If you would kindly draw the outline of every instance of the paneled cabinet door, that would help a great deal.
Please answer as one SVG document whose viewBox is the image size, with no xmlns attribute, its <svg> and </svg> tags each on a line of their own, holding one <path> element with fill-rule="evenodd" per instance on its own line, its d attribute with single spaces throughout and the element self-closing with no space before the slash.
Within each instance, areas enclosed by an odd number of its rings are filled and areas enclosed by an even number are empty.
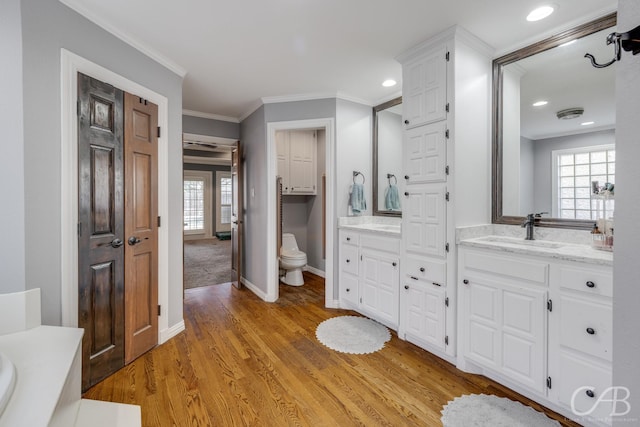
<svg viewBox="0 0 640 427">
<path fill-rule="evenodd" d="M 445 247 L 446 215 L 446 186 L 442 185 L 407 186 L 404 196 L 403 207 L 403 235 L 405 251 L 410 254 L 445 257 L 446 253 Z"/>
<path fill-rule="evenodd" d="M 446 119 L 446 73 L 447 69 L 446 54 L 446 47 L 442 46 L 416 61 L 403 65 L 403 115 L 407 128 L 418 126 L 429 123 Z"/>
<path fill-rule="evenodd" d="M 405 132 L 405 141 L 403 165 L 407 184 L 414 184 L 434 182 L 442 182 L 446 180 L 446 122 L 439 122 L 436 123 L 411 129 Z"/>
<path fill-rule="evenodd" d="M 420 283 L 405 283 L 401 291 L 404 302 L 405 311 L 404 315 L 406 320 L 405 333 L 409 341 L 419 340 L 418 345 L 423 342 L 432 346 L 440 350 L 445 351 L 445 318 L 445 290 L 441 287 L 430 284 Z"/>
<path fill-rule="evenodd" d="M 289 155 L 290 159 L 289 174 L 289 178 L 291 194 L 308 194 L 316 192 L 316 163 L 315 159 L 316 155 L 316 142 L 315 131 L 290 131 L 290 143 Z"/>
<path fill-rule="evenodd" d="M 362 250 L 361 255 L 362 259 L 361 264 L 360 286 L 361 306 L 365 311 L 384 323 L 397 328 L 398 321 L 399 305 L 399 296 L 398 292 L 399 282 L 399 260 L 391 256 L 380 254 L 376 252 L 366 250 Z"/>
<path fill-rule="evenodd" d="M 546 355 L 545 351 L 546 333 L 546 310 L 547 290 L 528 286 L 509 285 L 485 279 L 465 278 L 469 282 L 461 286 L 466 307 L 463 313 L 466 341 L 464 356 L 481 366 L 495 370 L 522 385 L 541 393 L 545 391 Z"/>
</svg>

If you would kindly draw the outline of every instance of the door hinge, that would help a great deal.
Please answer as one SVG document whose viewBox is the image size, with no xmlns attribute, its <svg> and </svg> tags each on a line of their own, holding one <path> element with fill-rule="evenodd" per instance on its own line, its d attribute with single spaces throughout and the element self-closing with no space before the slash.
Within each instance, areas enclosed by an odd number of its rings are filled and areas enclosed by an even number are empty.
<svg viewBox="0 0 640 427">
<path fill-rule="evenodd" d="M 450 169 L 448 165 L 445 168 L 445 175 L 449 175 L 450 173 Z"/>
<path fill-rule="evenodd" d="M 448 139 L 449 139 L 449 134 L 450 136 L 449 131 L 449 129 L 446 129 L 445 134 L 445 138 Z"/>
<path fill-rule="evenodd" d="M 451 193 L 447 192 L 445 194 L 445 200 L 448 201 L 450 200 L 450 194 Z"/>
<path fill-rule="evenodd" d="M 161 316 L 161 305 L 159 305 L 157 306 L 158 310 L 158 316 Z"/>
<path fill-rule="evenodd" d="M 547 310 L 550 312 L 552 312 L 553 308 L 552 305 L 552 301 L 550 298 L 547 302 Z"/>
<path fill-rule="evenodd" d="M 449 305 L 449 298 L 447 297 L 445 297 L 445 306 L 448 307 Z"/>
<path fill-rule="evenodd" d="M 450 105 L 448 102 L 445 107 L 445 111 L 448 112 L 450 111 Z"/>
<path fill-rule="evenodd" d="M 446 52 L 445 58 L 447 62 L 448 61 L 450 60 L 450 52 Z"/>
<path fill-rule="evenodd" d="M 359 301 L 361 303 L 362 303 L 362 299 L 360 296 Z"/>
<path fill-rule="evenodd" d="M 446 243 L 445 246 L 445 250 L 448 254 L 449 250 L 449 243 Z"/>
<path fill-rule="evenodd" d="M 363 260 L 363 256 L 361 254 L 360 256 L 360 260 L 362 261 Z"/>
<path fill-rule="evenodd" d="M 551 377 L 547 377 L 546 384 L 547 384 L 547 388 L 550 389 L 552 388 L 552 381 Z"/>
<path fill-rule="evenodd" d="M 161 225 L 161 218 L 159 215 L 157 218 L 157 227 L 160 227 Z"/>
<path fill-rule="evenodd" d="M 78 99 L 77 104 L 77 116 L 80 116 L 81 107 L 80 106 L 80 102 Z"/>
<path fill-rule="evenodd" d="M 161 129 L 158 125 L 157 130 L 157 137 L 160 138 L 161 136 Z"/>
<path fill-rule="evenodd" d="M 448 345 L 449 344 L 449 340 L 448 336 L 445 336 L 444 343 L 445 341 L 445 345 Z"/>
<path fill-rule="evenodd" d="M 77 224 L 77 234 L 79 238 L 82 234 L 82 224 L 83 223 L 79 222 Z"/>
</svg>

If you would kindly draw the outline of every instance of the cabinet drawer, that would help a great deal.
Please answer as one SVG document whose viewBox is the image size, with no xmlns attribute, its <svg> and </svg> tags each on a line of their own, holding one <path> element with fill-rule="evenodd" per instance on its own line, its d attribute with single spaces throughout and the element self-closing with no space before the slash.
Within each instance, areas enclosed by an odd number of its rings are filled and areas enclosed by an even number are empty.
<svg viewBox="0 0 640 427">
<path fill-rule="evenodd" d="M 340 293 L 340 299 L 356 306 L 358 302 L 358 277 L 341 271 L 340 276 L 340 281 L 339 285 Z"/>
<path fill-rule="evenodd" d="M 354 246 L 348 245 L 341 245 L 340 250 L 340 269 L 346 272 L 358 276 L 358 248 Z"/>
<path fill-rule="evenodd" d="M 578 299 L 567 296 L 560 296 L 560 344 L 585 353 L 591 356 L 595 356 L 610 361 L 612 360 L 612 306 Z"/>
<path fill-rule="evenodd" d="M 464 262 L 465 268 L 485 272 L 492 273 L 515 278 L 522 279 L 546 285 L 548 276 L 548 264 L 531 260 L 526 260 L 490 253 L 483 253 L 472 251 L 464 252 Z"/>
<path fill-rule="evenodd" d="M 405 274 L 410 278 L 414 278 L 430 282 L 435 282 L 441 285 L 446 285 L 446 263 L 442 261 L 432 260 L 416 257 L 406 256 L 404 260 L 405 266 Z"/>
<path fill-rule="evenodd" d="M 590 416 L 596 419 L 606 419 L 610 417 L 612 406 L 606 397 L 603 401 L 598 401 L 606 392 L 609 399 L 611 398 L 609 388 L 612 384 L 612 373 L 610 368 L 605 365 L 596 364 L 568 352 L 561 352 L 558 356 L 558 371 L 551 373 L 553 387 L 558 387 L 558 400 L 561 405 L 570 409 L 575 408 L 578 412 L 585 413 L 594 409 Z"/>
<path fill-rule="evenodd" d="M 593 270 L 582 268 L 577 268 L 566 266 L 559 266 L 559 274 L 560 286 L 563 288 L 585 292 L 589 294 L 612 297 L 613 289 L 613 275 L 611 270 Z"/>
<path fill-rule="evenodd" d="M 356 232 L 344 230 L 340 230 L 340 243 L 344 243 L 354 245 L 358 246 L 359 242 L 359 234 Z"/>
<path fill-rule="evenodd" d="M 364 234 L 360 236 L 360 243 L 362 248 L 366 248 L 384 252 L 389 252 L 398 255 L 400 251 L 400 240 L 397 238 Z"/>
</svg>

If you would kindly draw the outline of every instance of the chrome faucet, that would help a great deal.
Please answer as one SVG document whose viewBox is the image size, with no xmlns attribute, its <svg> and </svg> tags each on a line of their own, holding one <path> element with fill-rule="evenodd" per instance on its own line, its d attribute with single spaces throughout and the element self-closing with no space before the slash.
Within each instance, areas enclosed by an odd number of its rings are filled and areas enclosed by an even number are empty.
<svg viewBox="0 0 640 427">
<path fill-rule="evenodd" d="M 534 213 L 528 214 L 526 219 L 521 226 L 526 229 L 526 235 L 525 240 L 534 240 L 534 228 L 536 220 L 540 218 L 544 214 L 548 214 L 548 212 L 543 212 L 535 214 Z"/>
</svg>

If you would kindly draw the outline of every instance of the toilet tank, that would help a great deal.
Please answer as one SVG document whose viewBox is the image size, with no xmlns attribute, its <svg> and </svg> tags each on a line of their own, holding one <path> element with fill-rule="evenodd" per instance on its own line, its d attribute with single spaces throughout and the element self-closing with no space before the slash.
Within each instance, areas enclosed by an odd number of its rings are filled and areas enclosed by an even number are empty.
<svg viewBox="0 0 640 427">
<path fill-rule="evenodd" d="M 280 249 L 287 250 L 299 250 L 298 247 L 296 239 L 294 234 L 290 233 L 283 233 L 282 236 L 282 248 Z"/>
</svg>

